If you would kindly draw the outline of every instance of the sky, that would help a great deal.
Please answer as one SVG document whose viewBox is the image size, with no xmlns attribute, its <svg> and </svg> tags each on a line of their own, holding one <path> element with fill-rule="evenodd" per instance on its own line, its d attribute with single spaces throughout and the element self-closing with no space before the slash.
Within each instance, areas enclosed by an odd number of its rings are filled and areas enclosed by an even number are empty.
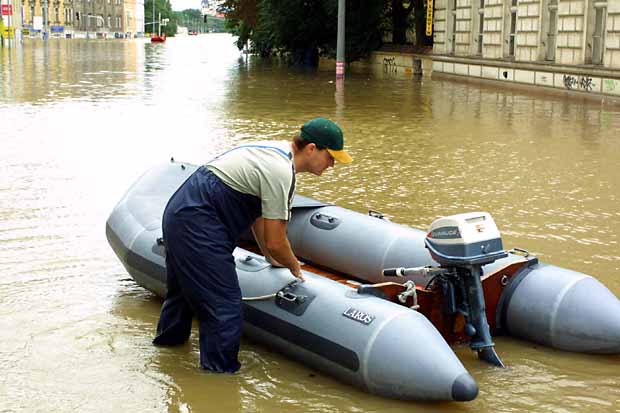
<svg viewBox="0 0 620 413">
<path fill-rule="evenodd" d="M 170 0 L 172 7 L 173 11 L 181 11 L 187 9 L 196 9 L 200 10 L 201 6 L 201 0 Z"/>
</svg>

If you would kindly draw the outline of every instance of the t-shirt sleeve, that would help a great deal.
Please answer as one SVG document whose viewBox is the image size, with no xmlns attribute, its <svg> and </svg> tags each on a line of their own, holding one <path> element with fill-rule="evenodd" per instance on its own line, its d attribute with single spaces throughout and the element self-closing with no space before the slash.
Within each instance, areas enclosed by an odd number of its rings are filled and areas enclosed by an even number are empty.
<svg viewBox="0 0 620 413">
<path fill-rule="evenodd" d="M 289 220 L 290 216 L 290 209 L 289 201 L 292 189 L 293 175 L 292 169 L 290 165 L 284 164 L 272 169 L 269 174 L 262 171 L 258 171 L 260 185 L 262 213 L 262 218 L 273 219 Z"/>
</svg>

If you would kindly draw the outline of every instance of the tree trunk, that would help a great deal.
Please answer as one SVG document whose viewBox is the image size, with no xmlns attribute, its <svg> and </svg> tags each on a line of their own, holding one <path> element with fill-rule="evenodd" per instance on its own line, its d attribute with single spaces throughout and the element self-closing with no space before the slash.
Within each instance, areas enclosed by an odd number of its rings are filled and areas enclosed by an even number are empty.
<svg viewBox="0 0 620 413">
<path fill-rule="evenodd" d="M 426 29 L 426 17 L 425 0 L 413 0 L 414 6 L 415 28 L 416 38 L 415 47 L 421 47 L 425 45 Z"/>
<path fill-rule="evenodd" d="M 406 7 L 403 6 L 403 0 L 392 0 L 392 21 L 393 25 L 392 30 L 393 37 L 392 42 L 395 44 L 406 44 L 406 32 L 408 28 L 407 20 L 409 15 L 413 9 L 414 2 L 411 0 L 408 6 Z"/>
</svg>

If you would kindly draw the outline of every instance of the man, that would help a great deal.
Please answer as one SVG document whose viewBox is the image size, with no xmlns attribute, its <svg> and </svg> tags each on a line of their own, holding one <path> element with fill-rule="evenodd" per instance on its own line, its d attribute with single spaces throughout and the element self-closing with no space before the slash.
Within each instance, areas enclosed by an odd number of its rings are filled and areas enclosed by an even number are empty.
<svg viewBox="0 0 620 413">
<path fill-rule="evenodd" d="M 168 201 L 163 218 L 163 235 L 166 246 L 167 292 L 162 308 L 154 345 L 179 345 L 189 339 L 193 314 L 199 319 L 200 361 L 202 367 L 213 372 L 236 372 L 239 368 L 238 355 L 242 324 L 242 299 L 232 254 L 239 236 L 251 227 L 261 251 L 271 263 L 288 268 L 295 277 L 303 280 L 300 265 L 292 250 L 286 234 L 295 187 L 295 173 L 306 172 L 320 175 L 337 160 L 348 164 L 353 160 L 343 148 L 343 135 L 341 129 L 333 122 L 324 118 L 315 118 L 304 124 L 292 142 L 270 142 L 244 145 L 228 151 L 196 170 Z"/>
</svg>

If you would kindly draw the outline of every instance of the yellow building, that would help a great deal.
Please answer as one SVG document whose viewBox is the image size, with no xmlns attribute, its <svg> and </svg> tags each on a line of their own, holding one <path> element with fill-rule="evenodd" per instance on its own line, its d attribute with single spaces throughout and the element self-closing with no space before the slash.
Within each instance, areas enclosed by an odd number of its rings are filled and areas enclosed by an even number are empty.
<svg viewBox="0 0 620 413">
<path fill-rule="evenodd" d="M 72 32 L 74 19 L 73 10 L 73 0 L 23 0 L 23 14 L 24 28 L 29 30 L 30 34 L 39 32 L 47 28 L 52 36 L 62 37 L 65 32 Z"/>
<path fill-rule="evenodd" d="M 86 37 L 86 33 L 101 35 L 105 37 L 118 37 L 142 35 L 144 24 L 144 0 L 13 0 L 23 2 L 23 14 L 24 28 L 33 34 L 39 33 L 46 30 L 54 37 Z"/>
<path fill-rule="evenodd" d="M 21 0 L 10 0 L 6 1 L 0 0 L 1 8 L 0 17 L 0 36 L 4 39 L 13 39 L 21 33 Z"/>
<path fill-rule="evenodd" d="M 125 34 L 131 37 L 139 36 L 143 35 L 144 27 L 144 0 L 124 0 L 124 30 Z"/>
</svg>

